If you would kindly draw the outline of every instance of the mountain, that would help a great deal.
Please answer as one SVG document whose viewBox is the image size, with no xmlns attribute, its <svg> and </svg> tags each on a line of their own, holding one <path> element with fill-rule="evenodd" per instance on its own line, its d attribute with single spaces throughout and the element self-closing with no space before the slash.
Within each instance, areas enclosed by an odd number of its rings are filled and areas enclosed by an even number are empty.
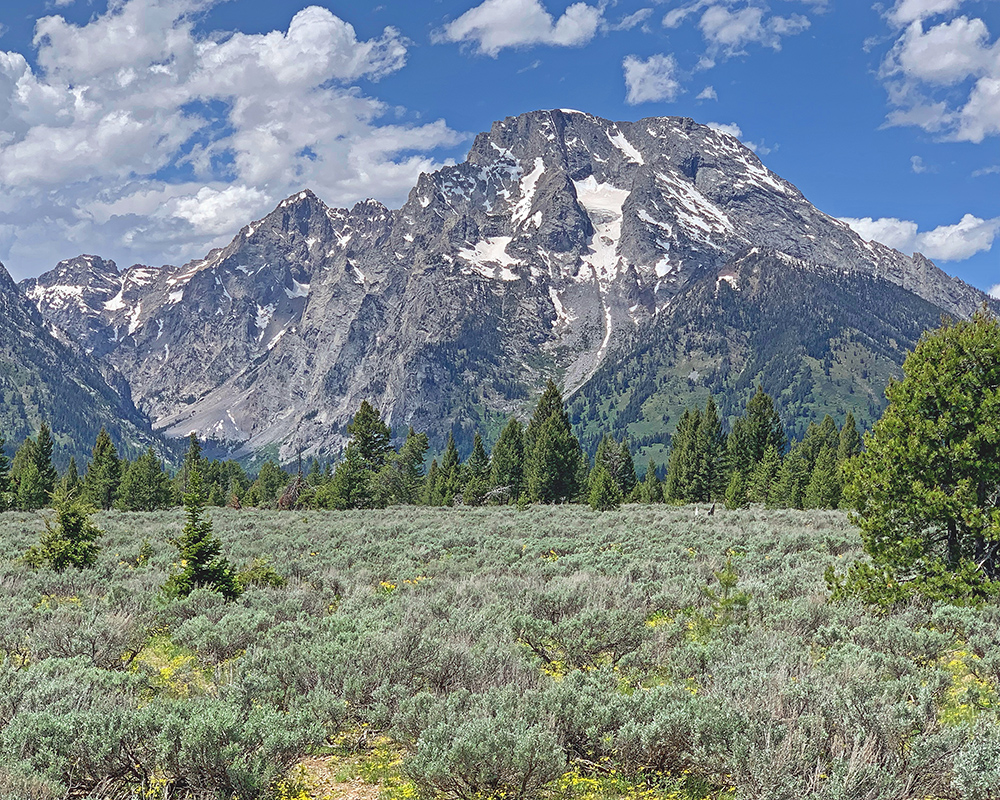
<svg viewBox="0 0 1000 800">
<path fill-rule="evenodd" d="M 889 281 L 858 272 L 850 273 L 798 261 L 778 251 L 752 248 L 728 264 L 720 273 L 689 285 L 634 345 L 603 365 L 570 403 L 570 416 L 586 448 L 593 449 L 605 433 L 628 438 L 648 457 L 663 461 L 671 432 L 683 409 L 703 405 L 711 393 L 725 418 L 741 414 L 758 384 L 773 397 L 790 436 L 800 439 L 810 422 L 818 422 L 828 413 L 841 423 L 849 411 L 863 427 L 870 427 L 884 410 L 884 390 L 890 377 L 900 377 L 902 361 L 924 331 L 940 324 L 942 309 Z"/>
<path fill-rule="evenodd" d="M 43 419 L 51 426 L 54 440 L 54 460 L 58 466 L 65 467 L 70 457 L 75 456 L 81 465 L 90 457 L 91 449 L 101 427 L 106 427 L 122 453 L 136 455 L 154 442 L 161 451 L 164 443 L 153 434 L 148 420 L 134 407 L 127 382 L 112 370 L 86 354 L 62 333 L 45 321 L 34 306 L 24 298 L 4 267 L 0 265 L 0 434 L 6 439 L 8 453 L 28 436 L 34 435 Z"/>
<path fill-rule="evenodd" d="M 879 404 L 884 377 L 897 369 L 905 350 L 942 312 L 967 317 L 985 297 L 924 259 L 864 241 L 846 225 L 814 208 L 794 186 L 771 172 L 738 139 L 682 117 L 613 122 L 579 112 L 555 110 L 507 118 L 477 137 L 465 162 L 421 176 L 402 208 L 392 211 L 371 200 L 349 209 L 329 208 L 309 190 L 290 197 L 266 217 L 245 227 L 228 246 L 182 267 L 117 267 L 92 255 L 73 259 L 21 287 L 41 313 L 126 377 L 140 406 L 168 436 L 184 436 L 193 429 L 250 451 L 279 448 L 282 455 L 334 455 L 344 442 L 344 427 L 364 398 L 372 400 L 397 430 L 413 424 L 439 441 L 452 429 L 460 440 L 471 440 L 474 428 L 493 432 L 508 414 L 523 412 L 546 379 L 553 376 L 573 395 L 578 419 L 592 419 L 597 386 L 618 385 L 608 377 L 646 362 L 650 342 L 673 343 L 655 354 L 657 371 L 674 376 L 701 347 L 721 390 L 735 394 L 760 380 L 783 393 L 801 371 L 821 354 L 807 310 L 811 291 L 823 291 L 829 346 L 839 353 L 855 335 L 877 347 L 878 368 L 866 378 L 845 374 L 842 392 L 814 379 L 813 401 L 785 404 L 803 420 L 852 388 Z M 638 405 L 633 391 L 601 400 L 621 430 L 648 429 L 653 407 L 671 419 L 686 393 L 657 388 Z M 894 323 L 890 307 L 872 307 L 882 315 L 870 325 L 856 314 L 858 290 L 906 306 L 915 324 Z M 743 309 L 720 329 L 716 293 Z M 776 353 L 770 330 L 750 330 L 764 320 L 776 320 L 785 342 Z M 881 344 L 885 326 L 899 334 L 888 349 Z M 747 282 L 751 262 L 763 277 Z"/>
</svg>

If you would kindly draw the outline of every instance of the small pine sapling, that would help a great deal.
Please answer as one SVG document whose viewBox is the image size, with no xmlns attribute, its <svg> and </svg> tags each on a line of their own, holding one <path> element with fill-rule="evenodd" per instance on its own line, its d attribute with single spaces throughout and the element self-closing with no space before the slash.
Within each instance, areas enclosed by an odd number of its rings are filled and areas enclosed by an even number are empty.
<svg viewBox="0 0 1000 800">
<path fill-rule="evenodd" d="M 181 571 L 170 576 L 163 587 L 168 595 L 186 597 L 195 587 L 205 587 L 221 593 L 228 600 L 234 600 L 240 593 L 234 578 L 234 570 L 227 560 L 221 557 L 221 544 L 212 533 L 212 522 L 203 518 L 206 502 L 199 469 L 196 465 L 188 474 L 188 491 L 184 496 L 186 523 L 179 537 L 173 542 L 179 551 Z"/>
</svg>

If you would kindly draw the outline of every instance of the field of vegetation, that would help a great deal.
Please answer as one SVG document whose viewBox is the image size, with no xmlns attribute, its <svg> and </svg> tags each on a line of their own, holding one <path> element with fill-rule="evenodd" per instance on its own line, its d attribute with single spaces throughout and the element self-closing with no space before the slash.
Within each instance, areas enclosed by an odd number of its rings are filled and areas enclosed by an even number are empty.
<svg viewBox="0 0 1000 800">
<path fill-rule="evenodd" d="M 633 504 L 602 515 L 582 506 L 449 508 L 407 507 L 345 512 L 211 509 L 207 514 L 225 557 L 239 569 L 243 592 L 234 601 L 206 588 L 171 597 L 160 588 L 174 572 L 184 511 L 102 512 L 93 519 L 103 532 L 93 567 L 33 570 L 21 557 L 46 531 L 41 514 L 6 512 L 0 521 L 0 798 L 294 799 L 329 797 L 570 798 L 702 799 L 995 798 L 1000 792 L 1000 607 L 965 607 L 914 599 L 888 610 L 830 600 L 823 574 L 831 564 L 840 572 L 862 556 L 860 536 L 841 511 L 735 510 Z"/>
</svg>

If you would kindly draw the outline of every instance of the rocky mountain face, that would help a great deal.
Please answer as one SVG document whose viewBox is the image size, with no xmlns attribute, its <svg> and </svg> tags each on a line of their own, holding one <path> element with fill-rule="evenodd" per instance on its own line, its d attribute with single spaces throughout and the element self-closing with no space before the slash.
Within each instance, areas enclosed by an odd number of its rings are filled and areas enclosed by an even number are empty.
<svg viewBox="0 0 1000 800">
<path fill-rule="evenodd" d="M 663 461 L 672 430 L 682 409 L 703 405 L 710 394 L 715 398 L 724 417 L 741 414 L 758 384 L 773 398 L 790 436 L 801 438 L 809 424 L 829 414 L 841 423 L 849 411 L 861 427 L 870 428 L 884 410 L 884 390 L 890 377 L 901 377 L 900 365 L 923 331 L 940 324 L 942 309 L 885 279 L 801 262 L 775 250 L 752 248 L 730 262 L 722 272 L 691 283 L 633 345 L 602 366 L 570 403 L 570 416 L 585 445 L 594 448 L 604 433 L 627 437 L 648 456 Z"/>
<path fill-rule="evenodd" d="M 91 449 L 101 427 L 105 426 L 124 452 L 134 456 L 153 443 L 162 453 L 162 443 L 152 432 L 149 421 L 134 407 L 127 382 L 112 369 L 91 358 L 56 328 L 44 320 L 32 303 L 25 299 L 5 268 L 0 264 L 0 419 L 0 433 L 7 441 L 8 454 L 29 435 L 34 435 L 43 419 L 51 426 L 55 443 L 54 458 L 58 466 L 65 467 L 71 455 L 81 464 L 90 456 Z"/>
<path fill-rule="evenodd" d="M 412 425 L 442 439 L 450 429 L 469 441 L 475 428 L 491 432 L 508 414 L 523 411 L 549 376 L 580 397 L 577 413 L 584 419 L 589 387 L 613 374 L 650 341 L 680 342 L 696 298 L 704 315 L 716 314 L 718 296 L 802 321 L 809 288 L 832 287 L 825 313 L 839 320 L 858 305 L 853 292 L 867 289 L 914 310 L 919 325 L 934 324 L 941 311 L 966 317 L 985 297 L 924 259 L 864 241 L 846 226 L 813 207 L 794 186 L 771 172 L 738 139 L 680 117 L 613 122 L 574 111 L 543 111 L 505 119 L 477 137 L 465 162 L 421 177 L 402 208 L 392 211 L 371 200 L 349 209 L 332 209 L 307 190 L 284 201 L 268 216 L 245 227 L 227 247 L 182 267 L 118 267 L 95 256 L 80 256 L 21 286 L 44 316 L 125 376 L 140 408 L 169 436 L 183 436 L 194 430 L 249 451 L 278 448 L 282 455 L 335 455 L 343 443 L 344 427 L 364 398 L 372 401 L 397 430 Z M 738 327 L 760 323 L 761 315 L 745 311 L 722 334 L 705 319 L 712 350 L 725 349 L 728 375 L 749 386 L 770 373 L 754 352 L 771 346 L 770 331 Z M 919 331 L 911 326 L 884 355 L 896 367 Z M 624 401 L 622 424 L 644 426 L 646 418 Z M 764 287 L 788 304 L 780 307 L 752 287 Z M 657 357 L 676 372 L 678 350 Z M 758 264 L 762 278 L 748 279 L 749 262 Z M 877 309 L 891 328 L 892 307 Z M 869 336 L 863 320 L 847 327 Z"/>
</svg>

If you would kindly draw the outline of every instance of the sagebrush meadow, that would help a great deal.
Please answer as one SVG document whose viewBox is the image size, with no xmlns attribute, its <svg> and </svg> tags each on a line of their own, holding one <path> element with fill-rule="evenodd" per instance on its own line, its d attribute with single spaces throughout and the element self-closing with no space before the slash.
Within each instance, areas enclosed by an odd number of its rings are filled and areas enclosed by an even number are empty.
<svg viewBox="0 0 1000 800">
<path fill-rule="evenodd" d="M 93 567 L 58 572 L 30 569 L 17 558 L 45 529 L 38 515 L 11 512 L 0 516 L 3 595 L 0 794 L 6 797 L 322 797 L 297 765 L 307 753 L 360 761 L 390 796 L 508 797 L 989 798 L 1000 776 L 1000 732 L 996 712 L 1000 659 L 1000 610 L 915 601 L 890 611 L 828 601 L 824 569 L 843 569 L 860 556 L 858 533 L 840 511 L 721 510 L 632 505 L 600 515 L 580 506 L 435 509 L 412 507 L 350 512 L 209 511 L 214 530 L 236 568 L 266 563 L 288 581 L 284 586 L 249 585 L 234 603 L 205 588 L 175 599 L 160 592 L 178 552 L 169 543 L 185 524 L 181 511 L 98 514 L 102 549 Z"/>
</svg>

